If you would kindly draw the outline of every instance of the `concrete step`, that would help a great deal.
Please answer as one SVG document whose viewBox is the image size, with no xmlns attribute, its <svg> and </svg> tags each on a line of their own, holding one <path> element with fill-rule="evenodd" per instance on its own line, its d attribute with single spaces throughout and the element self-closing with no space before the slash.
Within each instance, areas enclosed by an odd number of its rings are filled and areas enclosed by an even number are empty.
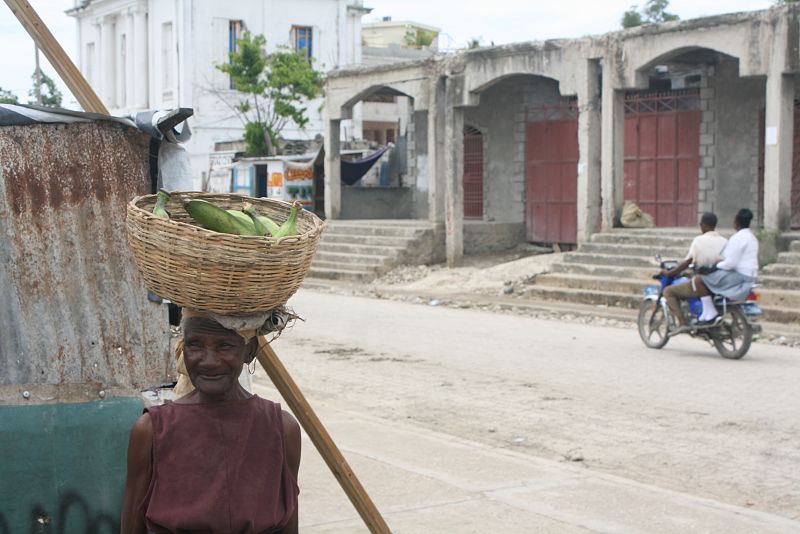
<svg viewBox="0 0 800 534">
<path fill-rule="evenodd" d="M 659 236 L 643 234 L 601 233 L 591 236 L 591 243 L 623 244 L 636 245 L 644 247 L 650 247 L 651 250 L 658 247 L 674 247 L 688 250 L 694 236 L 671 236 L 667 235 Z"/>
<path fill-rule="evenodd" d="M 646 281 L 651 280 L 652 275 L 658 273 L 658 266 L 644 268 L 639 267 L 570 263 L 559 263 L 551 264 L 550 273 L 557 273 L 581 275 L 585 275 L 623 279 L 629 278 Z"/>
<path fill-rule="evenodd" d="M 591 276 L 567 274 L 544 274 L 536 277 L 532 285 L 540 287 L 571 289 L 579 289 L 585 291 L 605 291 L 624 294 L 641 295 L 644 287 L 659 283 L 654 280 L 645 280 L 625 278 Z"/>
<path fill-rule="evenodd" d="M 402 246 L 368 245 L 348 243 L 335 243 L 327 242 L 323 239 L 320 243 L 317 249 L 317 254 L 330 252 L 333 253 L 340 253 L 371 256 L 380 256 L 395 257 L 404 251 L 406 247 Z"/>
<path fill-rule="evenodd" d="M 692 226 L 690 227 L 676 227 L 654 228 L 644 228 L 640 229 L 628 228 L 613 228 L 605 233 L 620 235 L 635 235 L 642 236 L 646 235 L 661 236 L 695 236 L 699 234 L 699 226 Z M 728 230 L 728 233 L 732 233 L 732 230 Z M 727 230 L 720 230 L 721 233 Z"/>
<path fill-rule="evenodd" d="M 776 263 L 783 264 L 800 265 L 800 252 L 782 252 L 778 254 Z"/>
<path fill-rule="evenodd" d="M 415 239 L 415 237 L 401 236 L 360 235 L 358 234 L 336 233 L 328 233 L 327 231 L 323 233 L 320 243 L 341 243 L 365 245 L 376 246 L 398 246 L 403 247 Z"/>
<path fill-rule="evenodd" d="M 312 265 L 321 265 L 325 263 L 334 263 L 342 265 L 352 265 L 362 267 L 367 269 L 381 267 L 390 262 L 393 258 L 390 256 L 381 256 L 358 254 L 340 253 L 336 252 L 318 251 L 315 255 Z"/>
<path fill-rule="evenodd" d="M 784 277 L 800 277 L 800 265 L 777 263 L 776 263 L 765 266 L 762 272 L 766 275 Z"/>
<path fill-rule="evenodd" d="M 758 283 L 765 289 L 780 289 L 800 291 L 800 277 L 790 277 L 765 274 L 760 274 L 758 278 Z"/>
<path fill-rule="evenodd" d="M 319 267 L 312 265 L 307 276 L 313 284 L 313 279 L 338 280 L 345 280 L 353 282 L 369 282 L 377 277 L 377 273 L 371 270 L 357 269 L 350 269 L 342 267 L 338 267 L 334 269 Z"/>
<path fill-rule="evenodd" d="M 639 295 L 609 291 L 586 291 L 579 289 L 567 288 L 547 287 L 535 285 L 525 287 L 522 293 L 524 297 L 537 299 L 576 303 L 623 308 L 638 308 L 642 299 Z"/>
<path fill-rule="evenodd" d="M 588 291 L 580 289 L 569 288 L 547 287 L 538 285 L 526 286 L 522 293 L 527 298 L 586 304 L 598 306 L 604 306 L 635 309 L 641 304 L 642 296 L 614 291 Z M 768 321 L 789 324 L 800 324 L 800 309 L 770 305 L 760 303 L 763 313 L 759 318 Z"/>
<path fill-rule="evenodd" d="M 800 253 L 800 240 L 792 240 L 789 246 L 789 251 L 793 253 Z"/>
<path fill-rule="evenodd" d="M 401 224 L 394 225 L 384 224 L 368 224 L 361 221 L 345 222 L 337 221 L 334 223 L 328 223 L 325 232 L 340 235 L 359 235 L 390 236 L 414 238 L 419 236 L 426 232 L 432 232 L 432 228 L 429 226 Z"/>
<path fill-rule="evenodd" d="M 759 301 L 763 306 L 781 308 L 794 309 L 800 311 L 800 291 L 796 290 L 790 290 L 770 289 L 764 285 L 756 290 L 760 295 Z"/>
<path fill-rule="evenodd" d="M 650 267 L 657 270 L 658 266 L 654 258 L 643 257 L 639 256 L 630 256 L 618 254 L 603 254 L 575 252 L 563 253 L 563 262 L 568 263 L 621 266 L 638 267 Z"/>
<path fill-rule="evenodd" d="M 688 251 L 688 244 L 686 247 L 674 246 L 665 246 L 661 243 L 653 245 L 648 245 L 625 243 L 612 243 L 591 242 L 582 244 L 577 251 L 583 253 L 616 254 L 631 256 L 641 256 L 653 259 L 656 254 L 660 254 L 663 258 L 678 259 L 682 260 L 686 255 Z"/>
</svg>

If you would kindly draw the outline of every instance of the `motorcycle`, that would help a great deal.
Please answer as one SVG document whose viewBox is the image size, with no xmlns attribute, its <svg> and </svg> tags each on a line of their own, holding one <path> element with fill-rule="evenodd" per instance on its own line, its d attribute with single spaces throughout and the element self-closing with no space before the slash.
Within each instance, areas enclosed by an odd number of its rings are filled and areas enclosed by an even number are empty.
<svg viewBox="0 0 800 534">
<path fill-rule="evenodd" d="M 763 313 L 757 302 L 759 295 L 752 289 L 744 301 L 731 301 L 721 296 L 714 296 L 713 300 L 721 319 L 711 324 L 699 324 L 698 320 L 702 311 L 702 304 L 698 296 L 681 301 L 681 312 L 689 329 L 686 333 L 695 338 L 704 339 L 714 346 L 721 356 L 731 359 L 740 359 L 747 353 L 753 340 L 761 331 L 761 325 L 754 322 L 754 318 Z M 643 288 L 644 298 L 639 308 L 638 321 L 638 328 L 641 339 L 648 348 L 662 349 L 675 334 L 671 333 L 678 321 L 672 316 L 664 296 L 664 290 L 670 285 L 686 282 L 690 280 L 684 273 L 672 277 L 659 273 L 652 277 L 660 283 Z M 678 261 L 662 261 L 658 255 L 656 259 L 663 270 L 671 270 L 678 266 Z"/>
</svg>

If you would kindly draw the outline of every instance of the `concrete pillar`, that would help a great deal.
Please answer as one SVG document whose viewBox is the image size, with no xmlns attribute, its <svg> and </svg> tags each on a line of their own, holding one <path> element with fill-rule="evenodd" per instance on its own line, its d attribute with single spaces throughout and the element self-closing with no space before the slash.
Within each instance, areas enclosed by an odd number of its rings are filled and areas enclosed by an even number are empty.
<svg viewBox="0 0 800 534">
<path fill-rule="evenodd" d="M 764 226 L 769 229 L 784 230 L 790 228 L 791 210 L 791 190 L 793 147 L 793 126 L 795 85 L 793 75 L 784 74 L 785 54 L 779 49 L 786 46 L 784 41 L 775 39 L 783 44 L 773 44 L 773 56 L 766 84 L 765 137 L 764 170 Z"/>
<path fill-rule="evenodd" d="M 455 106 L 455 84 L 452 78 L 448 78 L 446 82 L 445 135 L 445 214 L 446 254 L 448 267 L 454 267 L 460 264 L 463 257 L 463 119 L 463 108 Z"/>
<path fill-rule="evenodd" d="M 115 76 L 116 78 L 115 59 L 116 41 L 115 37 L 114 18 L 109 16 L 102 19 L 101 26 L 100 52 L 101 61 L 98 66 L 100 76 L 101 98 L 106 107 L 111 108 L 116 107 Z"/>
<path fill-rule="evenodd" d="M 622 208 L 624 187 L 624 91 L 615 88 L 615 67 L 613 63 L 603 64 L 602 75 L 602 98 L 601 173 L 602 225 L 603 231 L 612 228 L 618 211 Z"/>
<path fill-rule="evenodd" d="M 149 74 L 148 61 L 148 39 L 147 12 L 142 8 L 134 12 L 133 17 L 132 46 L 133 44 L 132 64 L 134 71 L 133 80 L 133 107 L 139 110 L 148 109 L 148 78 Z"/>
<path fill-rule="evenodd" d="M 339 219 L 341 211 L 341 168 L 340 145 L 340 132 L 341 120 L 336 119 L 327 121 L 327 127 L 324 144 L 325 148 L 325 176 L 324 180 L 325 186 L 325 215 L 327 219 Z"/>
<path fill-rule="evenodd" d="M 429 221 L 435 224 L 444 222 L 445 175 L 444 164 L 445 146 L 444 142 L 445 134 L 445 86 L 444 79 L 437 77 L 432 82 L 431 93 L 428 115 L 428 133 L 427 137 L 428 149 L 428 171 Z"/>
<path fill-rule="evenodd" d="M 579 117 L 578 132 L 579 155 L 577 193 L 577 238 L 579 244 L 588 241 L 592 234 L 599 230 L 600 212 L 601 168 L 600 164 L 601 142 L 600 87 L 599 81 L 600 69 L 598 60 L 591 59 L 586 62 L 585 78 L 581 83 L 578 90 Z"/>
</svg>

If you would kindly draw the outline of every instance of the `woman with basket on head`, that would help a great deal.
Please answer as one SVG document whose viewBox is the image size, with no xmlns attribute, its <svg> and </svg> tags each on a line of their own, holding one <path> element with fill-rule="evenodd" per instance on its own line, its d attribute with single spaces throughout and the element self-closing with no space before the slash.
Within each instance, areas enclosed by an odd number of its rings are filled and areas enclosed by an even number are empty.
<svg viewBox="0 0 800 534">
<path fill-rule="evenodd" d="M 277 404 L 249 393 L 240 385 L 238 378 L 244 366 L 254 360 L 258 348 L 256 330 L 232 330 L 222 325 L 214 314 L 184 309 L 183 363 L 194 390 L 173 402 L 147 409 L 132 428 L 128 452 L 128 471 L 123 502 L 122 533 L 169 532 L 247 533 L 277 532 L 294 533 L 298 531 L 297 476 L 300 459 L 300 428 L 295 419 Z"/>
<path fill-rule="evenodd" d="M 238 379 L 243 367 L 256 359 L 260 336 L 281 331 L 294 316 L 283 306 L 307 274 L 323 225 L 316 216 L 283 202 L 230 195 L 193 193 L 161 194 L 135 198 L 128 206 L 128 239 L 137 265 L 148 289 L 183 307 L 183 344 L 179 346 L 178 371 L 183 374 L 175 391 L 178 400 L 146 409 L 132 429 L 128 452 L 128 468 L 122 512 L 122 533 L 171 532 L 232 533 L 296 533 L 298 529 L 298 493 L 297 476 L 300 459 L 300 429 L 296 420 L 279 405 L 245 391 Z M 270 237 L 264 232 L 252 232 L 259 215 L 284 222 Z M 249 216 L 236 210 L 247 210 L 254 224 L 247 232 L 239 232 Z M 210 215 L 206 221 L 191 212 L 193 203 Z M 191 386 L 180 391 L 188 376 Z"/>
</svg>

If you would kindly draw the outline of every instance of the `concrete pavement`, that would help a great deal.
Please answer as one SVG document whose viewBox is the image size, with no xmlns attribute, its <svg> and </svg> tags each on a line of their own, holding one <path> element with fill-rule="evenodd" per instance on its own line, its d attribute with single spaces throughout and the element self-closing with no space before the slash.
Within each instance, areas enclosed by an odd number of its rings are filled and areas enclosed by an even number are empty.
<svg viewBox="0 0 800 534">
<path fill-rule="evenodd" d="M 787 533 L 800 531 L 800 523 L 784 517 L 664 489 L 588 469 L 575 462 L 555 462 L 504 448 L 494 447 L 400 422 L 386 420 L 339 407 L 334 398 L 313 406 L 394 532 L 407 533 L 552 533 L 593 532 L 626 533 L 656 532 L 661 533 L 737 533 L 742 532 Z M 333 534 L 368 532 L 359 517 L 308 438 L 304 436 L 300 481 L 301 487 L 301 532 Z M 278 395 L 266 376 L 258 374 L 253 391 L 267 398 L 278 399 Z"/>
</svg>

